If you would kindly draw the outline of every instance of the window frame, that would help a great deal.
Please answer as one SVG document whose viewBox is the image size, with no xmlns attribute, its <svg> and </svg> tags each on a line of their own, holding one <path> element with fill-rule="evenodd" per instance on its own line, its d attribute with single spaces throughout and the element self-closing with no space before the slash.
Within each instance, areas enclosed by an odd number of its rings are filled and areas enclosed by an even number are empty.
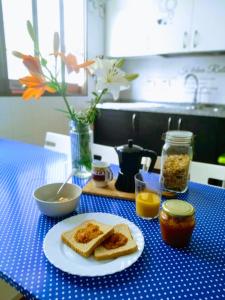
<svg viewBox="0 0 225 300">
<path fill-rule="evenodd" d="M 0 54 L 0 97 L 7 96 L 16 97 L 21 96 L 24 90 L 20 84 L 18 80 L 12 79 L 9 78 L 8 73 L 7 59 L 6 44 L 4 26 L 4 18 L 2 4 L 2 0 L 0 0 Z M 60 38 L 60 51 L 65 52 L 66 48 L 64 38 L 64 21 L 65 17 L 64 12 L 64 0 L 58 0 L 59 9 L 60 13 L 60 21 L 59 19 L 60 28 L 59 32 Z M 83 43 L 84 55 L 83 59 L 86 60 L 87 56 L 87 20 L 87 0 L 83 0 L 83 10 L 84 14 L 83 19 L 84 32 Z M 38 22 L 38 17 L 37 0 L 30 0 L 32 7 L 32 21 L 34 30 L 38 41 L 39 41 Z M 88 82 L 87 71 L 84 74 L 84 83 L 82 86 L 78 86 L 80 89 L 80 93 L 76 93 L 70 94 L 67 96 L 75 97 L 88 95 Z M 65 80 L 65 66 L 62 62 L 61 69 L 62 79 Z M 43 96 L 50 97 L 59 96 L 59 94 L 53 94 L 46 92 Z M 33 55 L 36 54 L 34 49 Z M 16 88 L 12 88 L 13 85 Z"/>
<path fill-rule="evenodd" d="M 2 5 L 2 1 L 0 0 L 0 42 L 1 40 L 0 47 L 0 95 L 4 94 L 8 96 L 9 94 L 10 96 L 9 82 L 8 75 L 8 71 L 6 55 L 6 46 L 5 41 L 4 26 L 4 22 Z"/>
</svg>

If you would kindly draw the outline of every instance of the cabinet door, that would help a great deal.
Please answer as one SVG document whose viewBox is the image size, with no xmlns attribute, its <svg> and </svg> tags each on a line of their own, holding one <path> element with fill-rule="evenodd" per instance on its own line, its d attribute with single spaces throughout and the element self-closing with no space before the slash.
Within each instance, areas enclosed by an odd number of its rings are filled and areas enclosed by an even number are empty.
<svg viewBox="0 0 225 300">
<path fill-rule="evenodd" d="M 105 23 L 106 27 L 105 36 L 105 52 L 106 56 L 118 57 L 123 56 L 127 57 L 130 56 L 137 56 L 149 54 L 149 29 L 151 26 L 151 2 L 154 0 L 108 0 L 106 3 L 106 8 Z"/>
<path fill-rule="evenodd" d="M 218 126 L 217 131 L 214 132 L 214 134 L 217 138 L 217 152 L 218 156 L 217 158 L 224 153 L 225 153 L 225 118 L 218 118 Z"/>
<path fill-rule="evenodd" d="M 153 26 L 151 28 L 151 34 L 154 41 L 149 47 L 151 47 L 151 51 L 157 54 L 170 53 L 180 53 L 189 51 L 190 44 L 191 20 L 193 5 L 193 0 L 169 0 L 165 1 L 159 0 L 154 0 L 153 3 L 151 12 L 154 16 Z"/>
<path fill-rule="evenodd" d="M 225 50 L 225 35 L 224 31 L 225 25 L 225 0 L 195 0 L 194 3 L 192 29 L 192 51 L 206 51 Z"/>
<path fill-rule="evenodd" d="M 182 118 L 182 122 L 181 127 L 182 130 L 187 130 L 193 132 L 194 136 L 193 153 L 193 160 L 202 162 L 211 163 L 217 163 L 217 159 L 219 155 L 218 146 L 218 138 L 219 134 L 218 127 L 218 118 L 211 117 L 197 116 L 188 116 L 180 115 L 176 117 Z"/>
<path fill-rule="evenodd" d="M 224 137 L 225 125 L 225 119 L 219 118 L 200 116 L 181 115 L 171 114 L 141 112 L 139 116 L 139 126 L 138 131 L 137 144 L 149 149 L 156 151 L 158 155 L 161 155 L 161 151 L 164 141 L 162 138 L 163 134 L 168 130 L 168 123 L 170 123 L 170 130 L 176 130 L 178 129 L 191 131 L 194 135 L 193 152 L 193 160 L 203 162 L 216 164 L 217 162 L 218 156 L 225 152 L 225 141 Z"/>
<path fill-rule="evenodd" d="M 137 144 L 145 148 L 156 151 L 158 155 L 161 155 L 161 152 L 163 144 L 164 144 L 163 135 L 168 129 L 169 124 L 170 122 L 170 129 L 175 129 L 175 125 L 174 120 L 175 120 L 174 115 L 165 114 L 161 113 L 157 113 L 141 112 L 139 115 L 139 126 L 138 131 Z"/>
<path fill-rule="evenodd" d="M 135 144 L 137 136 L 138 128 L 138 113 L 134 112 L 111 110 L 107 110 L 101 109 L 96 119 L 94 126 L 94 142 L 97 143 L 110 146 L 117 146 L 127 144 L 128 139 L 133 139 Z"/>
</svg>

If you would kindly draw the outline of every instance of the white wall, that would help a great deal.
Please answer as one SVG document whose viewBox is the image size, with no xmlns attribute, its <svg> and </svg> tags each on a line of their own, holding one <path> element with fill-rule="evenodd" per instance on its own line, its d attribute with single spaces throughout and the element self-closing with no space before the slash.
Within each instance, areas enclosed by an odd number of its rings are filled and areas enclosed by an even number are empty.
<svg viewBox="0 0 225 300">
<path fill-rule="evenodd" d="M 24 101 L 21 97 L 0 97 L 0 137 L 24 141 L 25 142 L 43 145 L 46 131 L 51 131 L 66 134 L 68 134 L 68 120 L 63 113 L 56 111 L 57 108 L 65 109 L 63 99 L 59 97 L 43 97 L 39 100 Z M 88 21 L 87 36 L 88 40 L 87 49 L 87 57 L 90 58 L 103 54 L 103 19 L 97 10 L 94 10 L 92 6 L 88 3 Z M 71 97 L 69 100 L 70 104 L 74 105 L 77 109 L 81 109 L 85 108 L 90 98 L 90 94 L 94 87 L 92 78 L 89 78 L 88 83 L 88 92 L 89 96 L 85 97 Z"/>
<path fill-rule="evenodd" d="M 195 87 L 195 83 L 193 79 L 189 79 L 185 84 L 184 78 L 189 73 L 193 73 L 198 77 L 199 83 L 198 101 L 203 103 L 216 104 L 221 104 L 225 105 L 225 55 L 214 55 L 216 54 L 206 55 L 202 54 L 200 55 L 178 56 L 167 56 L 169 57 L 156 56 L 131 59 L 126 59 L 126 70 L 129 72 L 138 72 L 140 76 L 138 79 L 133 82 L 130 90 L 123 94 L 123 99 L 128 99 L 150 101 L 183 102 L 192 102 Z"/>
</svg>

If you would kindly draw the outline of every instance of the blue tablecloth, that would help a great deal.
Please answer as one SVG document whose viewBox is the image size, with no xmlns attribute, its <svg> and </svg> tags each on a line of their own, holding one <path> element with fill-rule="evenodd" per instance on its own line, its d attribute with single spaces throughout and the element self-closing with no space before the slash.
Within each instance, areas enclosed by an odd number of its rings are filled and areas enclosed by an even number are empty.
<svg viewBox="0 0 225 300">
<path fill-rule="evenodd" d="M 65 156 L 36 146 L 0 139 L 0 276 L 19 290 L 29 299 L 116 299 L 225 299 L 225 193 L 224 189 L 194 183 L 190 183 L 189 191 L 178 198 L 191 202 L 196 209 L 196 219 L 197 223 L 190 246 L 182 250 L 174 249 L 162 242 L 158 220 L 150 221 L 143 220 L 136 216 L 134 202 L 82 194 L 78 213 L 93 212 L 105 212 L 115 214 L 126 218 L 135 223 L 142 230 L 145 240 L 145 247 L 142 255 L 136 263 L 124 271 L 109 276 L 89 278 L 70 275 L 59 270 L 49 263 L 43 252 L 42 246 L 44 237 L 50 228 L 63 218 L 51 218 L 41 215 L 32 197 L 33 190 L 43 184 L 56 181 L 62 181 L 65 177 Z M 85 181 L 74 178 L 75 182 L 82 185 Z"/>
</svg>

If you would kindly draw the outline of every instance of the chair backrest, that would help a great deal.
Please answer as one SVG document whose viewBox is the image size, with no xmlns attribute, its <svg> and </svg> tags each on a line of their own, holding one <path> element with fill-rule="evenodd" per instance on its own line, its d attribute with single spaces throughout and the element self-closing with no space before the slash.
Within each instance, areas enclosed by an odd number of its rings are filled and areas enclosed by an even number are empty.
<svg viewBox="0 0 225 300">
<path fill-rule="evenodd" d="M 112 164 L 117 164 L 118 166 L 118 156 L 114 148 L 109 146 L 93 143 L 92 151 L 94 159 L 99 159 L 103 161 L 105 161 Z"/>
<path fill-rule="evenodd" d="M 52 132 L 47 132 L 46 134 L 44 148 L 58 152 L 63 153 L 69 156 L 71 155 L 71 148 L 70 137 L 66 135 L 61 134 Z"/>
<path fill-rule="evenodd" d="M 143 157 L 141 163 L 143 165 L 143 169 L 146 170 L 148 170 L 151 162 L 151 159 L 148 157 Z M 154 172 L 158 173 L 160 172 L 161 160 L 161 156 L 157 156 L 157 159 L 155 163 L 154 168 L 153 167 Z"/>
<path fill-rule="evenodd" d="M 160 172 L 161 164 L 161 156 L 157 156 L 157 158 L 154 168 L 155 170 L 159 170 Z"/>
<path fill-rule="evenodd" d="M 65 160 L 61 161 L 57 162 L 59 163 L 54 162 L 55 168 L 48 168 L 46 174 L 47 178 L 50 178 L 50 182 L 52 182 L 53 178 L 55 178 L 56 174 L 56 169 L 60 170 L 59 174 L 57 172 L 57 180 L 59 180 L 58 176 L 59 176 L 60 173 L 61 179 L 59 179 L 63 182 L 70 173 L 72 169 L 71 154 L 71 147 L 70 136 L 52 132 L 47 132 L 45 138 L 44 148 L 57 152 L 61 153 L 66 155 L 66 156 Z M 72 182 L 72 179 L 70 179 L 69 182 Z"/>
<path fill-rule="evenodd" d="M 47 149 L 53 150 L 54 151 L 63 153 L 69 156 L 71 156 L 71 146 L 70 137 L 66 135 L 56 133 L 52 132 L 47 132 L 46 135 L 44 147 Z M 109 146 L 93 143 L 92 148 L 93 157 L 97 159 L 100 159 L 109 163 L 118 164 L 118 158 L 116 152 L 114 148 Z"/>
<path fill-rule="evenodd" d="M 206 163 L 198 162 L 193 161 L 191 164 L 190 171 L 190 180 L 196 182 L 205 184 L 209 184 L 210 179 L 214 179 L 218 180 L 222 182 L 222 187 L 225 187 L 225 166 L 210 164 Z"/>
<path fill-rule="evenodd" d="M 205 163 L 201 162 L 192 161 L 191 163 L 190 170 L 190 180 L 194 182 L 205 184 L 212 184 L 212 180 L 216 180 L 221 181 L 221 186 L 225 188 L 225 166 L 218 165 Z M 157 159 L 154 169 L 156 171 L 160 170 L 161 158 L 162 157 L 158 156 Z"/>
</svg>

